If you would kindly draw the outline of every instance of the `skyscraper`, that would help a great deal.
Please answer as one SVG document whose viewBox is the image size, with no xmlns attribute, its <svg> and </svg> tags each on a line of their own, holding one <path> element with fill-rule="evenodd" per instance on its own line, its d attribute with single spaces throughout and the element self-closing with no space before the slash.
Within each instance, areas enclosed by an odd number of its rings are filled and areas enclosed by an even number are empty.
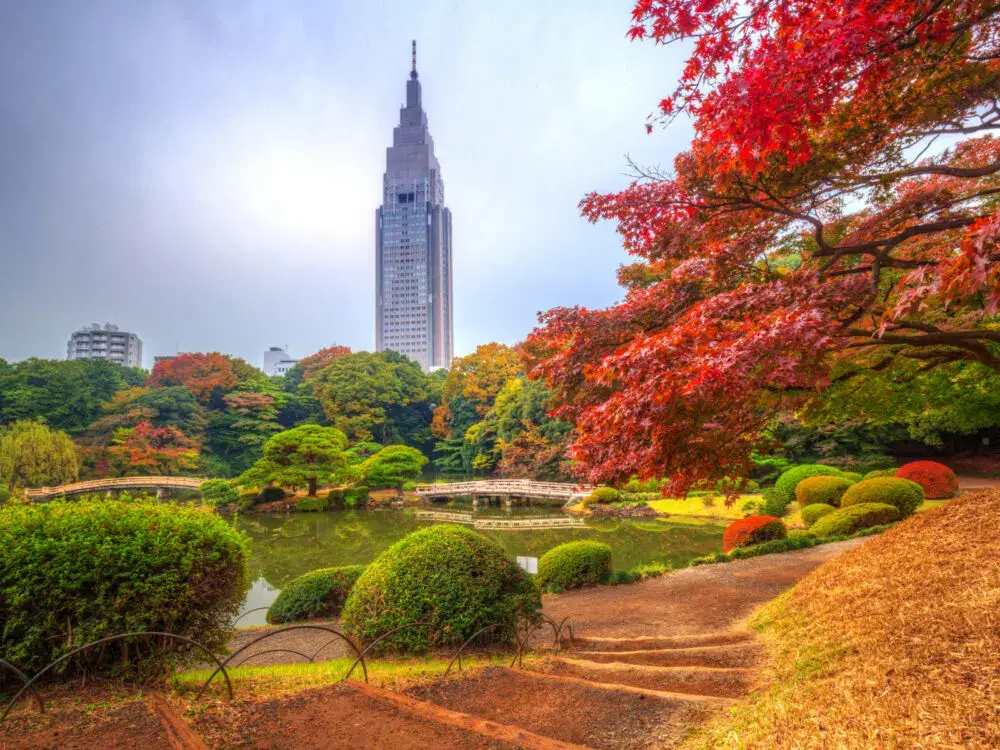
<svg viewBox="0 0 1000 750">
<path fill-rule="evenodd" d="M 412 45 L 412 68 L 406 86 L 406 105 L 401 108 L 399 125 L 393 129 L 393 145 L 387 148 L 386 169 L 383 179 L 383 202 L 376 215 L 376 349 L 397 351 L 415 360 L 426 370 L 450 365 L 453 351 L 452 252 L 452 227 L 450 210 L 444 206 L 444 185 L 421 101 L 421 88 L 416 67 L 416 41 Z"/>
</svg>

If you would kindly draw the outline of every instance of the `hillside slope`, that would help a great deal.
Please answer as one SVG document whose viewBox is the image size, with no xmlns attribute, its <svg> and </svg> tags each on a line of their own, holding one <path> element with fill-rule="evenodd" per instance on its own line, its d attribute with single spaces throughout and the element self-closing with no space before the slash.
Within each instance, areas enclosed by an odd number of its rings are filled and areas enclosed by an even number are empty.
<svg viewBox="0 0 1000 750">
<path fill-rule="evenodd" d="M 963 496 L 938 509 L 917 515 L 894 529 L 827 563 L 763 609 L 754 621 L 772 658 L 761 689 L 706 731 L 689 740 L 689 747 L 790 748 L 1000 747 L 1000 489 Z"/>
</svg>

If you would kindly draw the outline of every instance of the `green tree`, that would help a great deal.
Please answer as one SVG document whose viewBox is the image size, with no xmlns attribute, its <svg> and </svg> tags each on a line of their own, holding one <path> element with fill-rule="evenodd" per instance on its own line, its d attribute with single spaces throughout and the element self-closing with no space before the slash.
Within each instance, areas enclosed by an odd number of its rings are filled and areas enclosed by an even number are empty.
<svg viewBox="0 0 1000 750">
<path fill-rule="evenodd" d="M 427 378 L 417 363 L 395 352 L 385 351 L 377 353 L 359 352 L 339 357 L 310 381 L 328 422 L 345 433 L 353 441 L 410 442 L 417 430 L 429 424 L 431 415 Z"/>
<path fill-rule="evenodd" d="M 72 441 L 65 432 L 53 430 L 41 422 L 25 420 L 15 423 L 0 434 L 0 480 L 10 491 L 19 486 L 29 487 L 48 486 L 75 481 L 78 477 L 78 463 L 76 449 Z"/>
<path fill-rule="evenodd" d="M 83 430 L 100 415 L 103 403 L 111 400 L 116 391 L 142 384 L 143 373 L 137 369 L 127 368 L 105 360 L 78 360 L 62 361 L 31 358 L 14 364 L 0 363 L 0 425 L 22 420 L 43 419 L 48 425 L 74 433 Z"/>
<path fill-rule="evenodd" d="M 393 486 L 401 496 L 405 482 L 417 479 L 421 473 L 428 460 L 419 450 L 408 446 L 400 445 L 391 445 L 385 447 L 362 464 L 361 469 L 368 486 L 381 487 Z"/>
<path fill-rule="evenodd" d="M 286 395 L 267 380 L 250 383 L 223 397 L 224 408 L 213 415 L 209 428 L 207 445 L 213 456 L 224 464 L 229 475 L 238 474 L 248 469 L 262 456 L 265 443 L 273 435 L 281 431 L 278 415 L 286 400 Z"/>
<path fill-rule="evenodd" d="M 309 496 L 315 496 L 319 483 L 333 480 L 347 468 L 346 448 L 348 439 L 339 429 L 314 425 L 303 425 L 274 435 L 268 439 L 263 448 L 263 457 L 236 481 L 241 485 L 261 486 L 272 482 L 284 487 L 307 487 Z"/>
</svg>

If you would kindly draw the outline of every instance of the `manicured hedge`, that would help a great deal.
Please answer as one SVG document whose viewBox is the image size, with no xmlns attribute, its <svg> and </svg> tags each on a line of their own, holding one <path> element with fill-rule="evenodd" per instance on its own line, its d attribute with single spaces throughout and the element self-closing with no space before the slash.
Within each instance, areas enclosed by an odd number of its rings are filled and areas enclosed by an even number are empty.
<svg viewBox="0 0 1000 750">
<path fill-rule="evenodd" d="M 541 607 L 539 592 L 526 573 L 513 562 L 499 546 L 470 529 L 456 525 L 438 525 L 419 530 L 400 540 L 370 565 L 354 585 L 343 610 L 343 624 L 349 634 L 368 643 L 398 626 L 421 622 L 428 624 L 402 630 L 382 641 L 387 645 L 410 651 L 421 651 L 430 647 L 457 645 L 487 625 L 498 624 L 495 636 L 508 639 L 520 615 L 535 618 Z"/>
<path fill-rule="evenodd" d="M 880 503 L 864 503 L 843 507 L 817 520 L 810 529 L 817 537 L 826 537 L 847 535 L 869 527 L 891 523 L 899 519 L 900 515 L 899 509 L 892 505 Z"/>
<path fill-rule="evenodd" d="M 927 499 L 944 499 L 954 497 L 958 492 L 958 477 L 951 469 L 944 465 L 933 461 L 917 461 L 906 464 L 898 469 L 895 476 L 915 482 L 921 486 Z"/>
<path fill-rule="evenodd" d="M 895 477 L 897 469 L 892 468 L 890 469 L 879 469 L 870 471 L 863 476 L 864 480 L 876 478 L 880 478 Z"/>
<path fill-rule="evenodd" d="M 795 497 L 795 489 L 799 482 L 807 478 L 815 476 L 841 476 L 842 472 L 838 468 L 820 464 L 806 464 L 791 468 L 780 475 L 775 484 L 775 489 L 787 502 L 791 502 Z"/>
<path fill-rule="evenodd" d="M 201 484 L 199 490 L 202 500 L 206 503 L 215 507 L 235 503 L 239 498 L 239 493 L 235 486 L 227 480 L 221 479 L 211 479 Z"/>
<path fill-rule="evenodd" d="M 620 494 L 618 490 L 610 487 L 605 487 L 601 486 L 594 489 L 591 493 L 593 500 L 599 503 L 610 503 L 617 502 L 620 498 Z"/>
<path fill-rule="evenodd" d="M 813 504 L 826 504 L 836 507 L 840 505 L 841 498 L 845 492 L 854 482 L 843 476 L 813 476 L 802 480 L 795 487 L 795 497 L 801 508 Z"/>
<path fill-rule="evenodd" d="M 321 618 L 331 618 L 339 616 L 352 587 L 364 571 L 366 566 L 354 565 L 321 569 L 307 573 L 293 580 L 283 588 L 267 613 L 267 622 L 277 624 Z"/>
<path fill-rule="evenodd" d="M 244 598 L 247 583 L 245 542 L 239 533 L 208 509 L 128 499 L 127 495 L 118 500 L 105 499 L 4 506 L 0 511 L 0 657 L 14 663 L 31 675 L 72 648 L 103 637 L 138 631 L 164 631 L 198 640 L 210 648 L 222 648 L 231 632 L 230 624 Z M 99 664 L 100 648 L 88 655 L 88 672 L 111 670 L 120 665 L 125 642 L 109 643 Z M 169 640 L 166 649 L 180 649 L 172 656 L 179 662 L 188 659 L 204 662 L 205 656 Z M 139 655 L 132 641 L 130 652 L 134 666 Z"/>
<path fill-rule="evenodd" d="M 864 477 L 860 472 L 852 471 L 842 471 L 842 476 L 854 482 L 861 481 Z"/>
<path fill-rule="evenodd" d="M 725 554 L 736 548 L 745 547 L 776 539 L 784 539 L 787 535 L 787 531 L 784 525 L 779 519 L 772 516 L 763 515 L 744 518 L 729 525 L 724 532 L 722 548 Z"/>
<path fill-rule="evenodd" d="M 805 506 L 801 511 L 800 515 L 807 526 L 812 526 L 816 521 L 825 516 L 837 510 L 833 505 L 822 503 L 814 503 Z"/>
<path fill-rule="evenodd" d="M 847 535 L 841 535 L 819 538 L 809 531 L 801 530 L 791 530 L 788 537 L 784 539 L 774 540 L 750 547 L 738 548 L 729 553 L 718 553 L 693 559 L 689 564 L 690 568 L 707 564 L 722 563 L 764 555 L 798 550 L 855 538 L 865 537 L 881 533 L 891 528 L 892 524 L 884 524 L 866 528 Z"/>
<path fill-rule="evenodd" d="M 544 591 L 552 587 L 558 589 L 568 589 L 598 583 L 609 574 L 611 563 L 611 549 L 609 545 L 593 541 L 575 541 L 560 545 L 548 551 L 539 559 L 537 581 L 540 589 Z"/>
<path fill-rule="evenodd" d="M 295 506 L 296 510 L 300 512 L 311 512 L 327 510 L 330 505 L 329 497 L 302 497 L 297 500 Z"/>
<path fill-rule="evenodd" d="M 263 487 L 261 490 L 258 497 L 258 502 L 263 503 L 278 501 L 285 499 L 287 494 L 283 488 L 271 485 Z"/>
<path fill-rule="evenodd" d="M 901 518 L 908 517 L 921 505 L 924 499 L 923 489 L 916 483 L 909 480 L 898 478 L 878 478 L 865 480 L 850 487 L 841 499 L 841 508 L 866 503 L 879 503 L 892 505 L 899 510 Z"/>
</svg>

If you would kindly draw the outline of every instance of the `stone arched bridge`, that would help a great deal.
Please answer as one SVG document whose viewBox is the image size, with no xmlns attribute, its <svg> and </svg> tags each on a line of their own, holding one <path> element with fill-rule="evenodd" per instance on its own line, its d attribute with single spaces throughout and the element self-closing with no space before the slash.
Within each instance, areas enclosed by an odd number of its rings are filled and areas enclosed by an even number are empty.
<svg viewBox="0 0 1000 750">
<path fill-rule="evenodd" d="M 135 476 L 85 481 L 50 487 L 45 487 L 25 490 L 26 496 L 30 499 L 43 502 L 56 497 L 92 493 L 98 493 L 116 490 L 153 489 L 158 491 L 172 489 L 198 489 L 208 479 L 204 478 L 171 476 Z"/>
</svg>

